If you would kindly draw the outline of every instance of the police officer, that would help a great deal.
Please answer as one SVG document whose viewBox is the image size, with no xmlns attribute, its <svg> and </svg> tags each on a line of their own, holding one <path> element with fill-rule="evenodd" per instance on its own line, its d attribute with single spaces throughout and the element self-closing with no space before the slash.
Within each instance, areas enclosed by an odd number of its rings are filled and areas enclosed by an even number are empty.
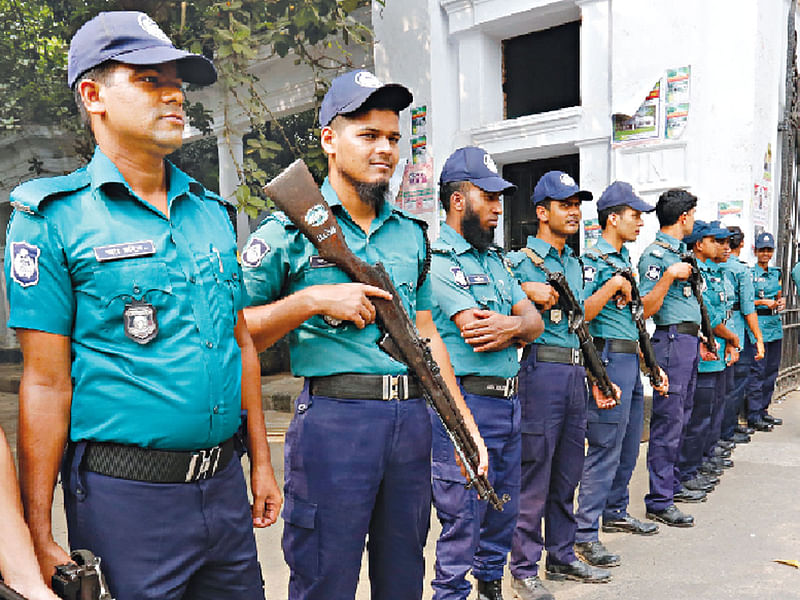
<svg viewBox="0 0 800 600">
<path fill-rule="evenodd" d="M 748 427 L 738 425 L 738 416 L 743 407 L 745 387 L 750 368 L 754 360 L 761 360 L 764 355 L 764 347 L 763 338 L 759 326 L 754 302 L 755 294 L 749 268 L 739 257 L 743 245 L 744 235 L 739 227 L 731 225 L 727 227 L 731 233 L 727 241 L 726 260 L 721 264 L 723 273 L 733 287 L 733 298 L 732 315 L 727 326 L 739 337 L 741 349 L 740 358 L 732 367 L 728 367 L 729 372 L 726 389 L 725 413 L 721 434 L 722 440 L 738 444 L 750 442 Z M 746 331 L 745 324 L 756 340 L 756 345 L 752 344 Z"/>
<path fill-rule="evenodd" d="M 423 551 L 429 524 L 431 493 L 431 425 L 425 402 L 405 365 L 394 360 L 376 345 L 381 335 L 369 297 L 391 298 L 386 291 L 352 282 L 344 272 L 319 257 L 313 245 L 280 213 L 274 213 L 256 229 L 243 252 L 244 277 L 252 306 L 246 313 L 257 346 L 262 349 L 288 333 L 293 373 L 306 378 L 286 440 L 283 552 L 290 569 L 289 599 L 334 599 L 354 598 L 365 540 L 369 536 L 371 590 L 374 598 L 421 598 L 424 570 Z M 486 450 L 461 395 L 445 347 L 433 322 L 427 239 L 423 222 L 391 207 L 385 200 L 390 177 L 398 161 L 399 113 L 411 103 L 411 93 L 399 84 L 384 85 L 368 71 L 354 71 L 335 78 L 320 108 L 321 145 L 328 157 L 329 174 L 320 190 L 338 220 L 349 248 L 365 262 L 383 262 L 411 319 L 415 320 L 421 336 L 430 339 L 431 349 L 479 447 L 482 471 L 486 471 Z"/>
<path fill-rule="evenodd" d="M 650 477 L 650 491 L 645 498 L 647 516 L 671 526 L 690 527 L 695 523 L 693 517 L 683 513 L 674 505 L 673 493 L 681 488 L 677 465 L 684 428 L 691 413 L 698 364 L 700 309 L 687 279 L 691 276 L 692 268 L 680 258 L 687 251 L 682 239 L 692 232 L 697 198 L 685 190 L 671 189 L 661 194 L 656 205 L 656 212 L 660 225 L 655 241 L 644 250 L 639 262 L 640 293 L 643 297 L 645 317 L 652 316 L 656 326 L 652 341 L 659 364 L 667 374 L 670 385 L 668 395 L 654 391 L 648 451 L 648 466 Z"/>
<path fill-rule="evenodd" d="M 224 201 L 163 159 L 181 145 L 184 123 L 182 83 L 210 84 L 217 76 L 208 59 L 176 49 L 151 18 L 140 12 L 108 12 L 89 20 L 71 39 L 67 79 L 98 143 L 92 162 L 67 176 L 29 181 L 11 193 L 14 211 L 9 228 L 6 261 L 11 327 L 16 329 L 26 364 L 20 391 L 20 463 L 25 505 L 43 574 L 48 580 L 55 565 L 69 560 L 51 534 L 51 502 L 65 442 L 69 441 L 62 474 L 70 544 L 101 555 L 112 595 L 117 599 L 264 598 L 252 527 L 274 523 L 282 499 L 271 468 L 261 407 L 258 359 L 242 315 L 243 291 L 233 232 Z M 242 408 L 247 409 L 254 505 L 251 513 L 235 440 Z"/>
<path fill-rule="evenodd" d="M 438 542 L 433 589 L 436 600 L 468 598 L 472 586 L 463 578 L 471 568 L 478 585 L 478 598 L 482 600 L 502 600 L 501 581 L 519 507 L 521 437 L 519 428 L 520 410 L 516 391 L 519 366 L 517 346 L 531 342 L 543 329 L 542 319 L 504 263 L 501 251 L 491 243 L 502 209 L 501 194 L 514 190 L 515 186 L 501 178 L 490 155 L 478 147 L 465 147 L 455 151 L 445 162 L 440 178 L 440 199 L 447 216 L 438 239 L 432 246 L 431 275 L 434 301 L 433 318 L 448 349 L 461 390 L 486 442 L 492 467 L 488 475 L 498 495 L 508 494 L 511 499 L 502 512 L 490 509 L 463 485 L 463 478 L 454 459 L 454 449 L 438 417 L 431 411 L 433 434 L 432 468 L 434 504 L 443 529 Z"/>
<path fill-rule="evenodd" d="M 728 297 L 725 288 L 724 278 L 715 259 L 723 255 L 723 246 L 717 237 L 727 235 L 727 231 L 712 227 L 705 221 L 695 220 L 692 233 L 686 236 L 683 241 L 695 255 L 704 283 L 703 299 L 717 340 L 718 347 L 715 357 L 702 357 L 698 364 L 698 371 L 691 410 L 681 442 L 678 465 L 681 486 L 676 487 L 673 498 L 677 502 L 700 502 L 706 500 L 706 494 L 714 489 L 717 480 L 711 480 L 699 472 L 704 457 L 709 457 L 710 448 L 715 444 L 719 436 L 715 423 L 721 423 L 722 405 L 724 398 L 724 373 L 726 364 L 732 364 L 738 357 L 738 339 L 725 326 Z"/>
<path fill-rule="evenodd" d="M 0 580 L 17 592 L 30 600 L 57 600 L 57 596 L 44 584 L 36 557 L 29 532 L 24 521 L 13 457 L 2 428 L 0 428 Z"/>
<path fill-rule="evenodd" d="M 630 257 L 624 243 L 635 241 L 643 224 L 642 214 L 654 211 L 654 207 L 642 201 L 627 182 L 616 181 L 606 188 L 597 204 L 598 220 L 603 232 L 596 245 L 585 252 L 583 258 L 585 316 L 595 343 L 605 363 L 608 376 L 622 390 L 619 404 L 608 411 L 589 404 L 586 438 L 588 445 L 578 497 L 576 551 L 583 560 L 595 566 L 616 566 L 620 558 L 607 550 L 598 538 L 599 520 L 602 514 L 604 531 L 621 531 L 650 536 L 658 532 L 658 525 L 641 521 L 628 514 L 628 484 L 637 460 L 644 415 L 643 391 L 639 371 L 638 331 L 627 303 L 630 298 L 630 283 L 616 271 L 631 268 Z M 663 374 L 662 392 L 667 392 L 668 382 Z"/>
<path fill-rule="evenodd" d="M 781 315 L 778 313 L 785 308 L 785 300 L 782 296 L 782 274 L 779 268 L 768 266 L 774 252 L 775 244 L 773 234 L 764 232 L 758 235 L 755 242 L 756 265 L 750 268 L 755 294 L 755 303 L 759 326 L 762 332 L 765 346 L 765 357 L 762 361 L 753 362 L 747 387 L 747 415 L 748 425 L 758 431 L 771 431 L 774 425 L 782 425 L 782 419 L 772 416 L 768 412 L 780 364 L 783 332 Z"/>
<path fill-rule="evenodd" d="M 587 413 L 587 389 L 577 337 L 568 327 L 569 315 L 561 308 L 556 291 L 547 284 L 545 270 L 564 273 L 573 295 L 580 300 L 583 286 L 581 265 L 566 243 L 568 236 L 578 232 L 581 219 L 581 202 L 591 200 L 592 193 L 580 190 L 570 174 L 558 171 L 544 173 L 536 184 L 532 197 L 538 222 L 537 237 L 529 236 L 525 249 L 508 254 L 508 261 L 527 295 L 544 312 L 545 332 L 524 350 L 520 373 L 520 396 L 522 416 L 522 465 L 520 513 L 512 544 L 510 567 L 513 577 L 512 588 L 522 600 L 553 598 L 538 578 L 538 564 L 543 548 L 547 548 L 547 577 L 558 580 L 568 578 L 588 582 L 602 582 L 611 579 L 609 571 L 591 566 L 577 559 L 573 547 L 576 531 L 573 503 L 575 490 L 582 474 Z M 542 518 L 548 524 L 543 536 Z"/>
</svg>

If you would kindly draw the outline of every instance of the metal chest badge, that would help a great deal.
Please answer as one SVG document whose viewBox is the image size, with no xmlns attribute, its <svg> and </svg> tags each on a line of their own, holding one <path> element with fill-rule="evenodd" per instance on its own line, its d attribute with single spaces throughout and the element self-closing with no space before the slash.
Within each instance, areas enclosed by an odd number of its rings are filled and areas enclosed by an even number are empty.
<svg viewBox="0 0 800 600">
<path fill-rule="evenodd" d="M 563 314 L 561 309 L 554 308 L 550 310 L 550 320 L 555 324 L 559 324 L 563 318 Z"/>
<path fill-rule="evenodd" d="M 149 303 L 134 299 L 128 304 L 126 304 L 123 314 L 123 319 L 125 335 L 138 344 L 146 344 L 154 339 L 158 333 L 158 325 L 155 307 Z"/>
</svg>

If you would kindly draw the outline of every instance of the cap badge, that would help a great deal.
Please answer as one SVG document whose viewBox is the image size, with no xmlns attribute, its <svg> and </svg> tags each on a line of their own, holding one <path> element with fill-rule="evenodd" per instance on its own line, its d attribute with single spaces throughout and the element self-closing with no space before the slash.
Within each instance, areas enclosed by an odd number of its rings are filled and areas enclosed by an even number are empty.
<svg viewBox="0 0 800 600">
<path fill-rule="evenodd" d="M 142 29 L 149 35 L 167 43 L 172 44 L 170 38 L 162 31 L 154 20 L 148 14 L 140 14 L 138 17 L 138 22 Z"/>
<path fill-rule="evenodd" d="M 356 74 L 355 79 L 355 83 L 362 87 L 369 88 L 379 88 L 383 86 L 382 82 L 373 74 L 369 72 L 363 71 Z"/>
<path fill-rule="evenodd" d="M 485 153 L 483 157 L 483 161 L 485 166 L 490 170 L 495 173 L 499 172 L 496 164 L 490 154 Z"/>
<path fill-rule="evenodd" d="M 562 185 L 567 186 L 576 186 L 576 183 L 573 178 L 569 175 L 563 172 L 560 176 L 560 181 Z"/>
</svg>

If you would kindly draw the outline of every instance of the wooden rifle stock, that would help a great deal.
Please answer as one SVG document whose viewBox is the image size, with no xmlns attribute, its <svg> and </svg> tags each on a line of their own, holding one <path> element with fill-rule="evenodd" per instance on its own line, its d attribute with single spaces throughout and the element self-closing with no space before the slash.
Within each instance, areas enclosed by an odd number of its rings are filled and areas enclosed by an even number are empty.
<svg viewBox="0 0 800 600">
<path fill-rule="evenodd" d="M 264 191 L 316 248 L 320 257 L 336 265 L 354 281 L 383 289 L 392 294 L 392 301 L 376 297 L 369 298 L 376 308 L 378 324 L 384 334 L 379 346 L 396 360 L 405 364 L 419 383 L 426 399 L 441 420 L 467 473 L 467 487 L 474 487 L 480 498 L 489 501 L 495 509 L 502 510 L 509 497 L 499 498 L 485 475 L 478 475 L 479 458 L 478 449 L 467 428 L 453 398 L 440 374 L 427 342 L 419 337 L 386 270 L 381 263 L 371 265 L 356 257 L 347 245 L 336 218 L 327 204 L 303 161 L 298 159 L 266 186 Z"/>
</svg>

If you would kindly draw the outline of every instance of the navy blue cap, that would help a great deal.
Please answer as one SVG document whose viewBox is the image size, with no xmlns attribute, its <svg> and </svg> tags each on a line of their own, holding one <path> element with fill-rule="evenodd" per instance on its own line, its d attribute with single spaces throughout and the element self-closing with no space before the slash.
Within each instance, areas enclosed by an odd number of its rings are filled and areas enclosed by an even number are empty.
<svg viewBox="0 0 800 600">
<path fill-rule="evenodd" d="M 177 60 L 178 74 L 185 82 L 203 85 L 214 83 L 218 77 L 211 61 L 202 56 L 175 48 L 169 38 L 146 13 L 133 11 L 100 12 L 81 27 L 72 38 L 68 55 L 68 83 L 71 88 L 81 75 L 90 69 L 108 60 L 134 65 L 154 65 Z"/>
<path fill-rule="evenodd" d="M 410 105 L 413 99 L 411 92 L 405 86 L 398 84 L 384 84 L 373 74 L 363 69 L 346 73 L 334 79 L 322 102 L 319 115 L 320 125 L 325 128 L 337 115 L 352 113 L 359 109 L 369 98 L 378 93 L 385 96 L 386 106 L 395 109 L 398 113 Z"/>
<path fill-rule="evenodd" d="M 756 249 L 766 248 L 770 248 L 774 249 L 775 245 L 774 236 L 769 233 L 765 232 L 760 234 L 756 237 L 755 244 Z"/>
<path fill-rule="evenodd" d="M 710 221 L 709 226 L 712 231 L 710 235 L 714 235 L 715 239 L 721 240 L 726 239 L 732 236 L 734 234 L 728 229 L 722 225 L 720 220 Z"/>
<path fill-rule="evenodd" d="M 692 232 L 683 238 L 683 242 L 688 246 L 691 247 L 698 241 L 705 237 L 713 236 L 713 230 L 707 222 L 697 219 L 695 219 Z"/>
<path fill-rule="evenodd" d="M 597 204 L 597 209 L 600 210 L 616 206 L 628 206 L 633 209 L 642 212 L 651 212 L 655 210 L 655 206 L 645 203 L 636 193 L 629 183 L 620 181 L 615 181 L 608 186 L 603 192 Z"/>
<path fill-rule="evenodd" d="M 503 192 L 512 192 L 516 191 L 516 186 L 499 176 L 497 167 L 492 158 L 486 151 L 478 147 L 464 147 L 458 149 L 449 156 L 444 165 L 439 179 L 440 183 L 468 181 L 483 190 L 490 193 Z"/>
<path fill-rule="evenodd" d="M 549 171 L 540 178 L 535 187 L 531 200 L 534 206 L 548 198 L 558 200 L 562 200 L 576 195 L 580 201 L 590 201 L 593 197 L 592 193 L 588 191 L 581 191 L 572 177 L 566 173 L 559 171 Z"/>
</svg>

